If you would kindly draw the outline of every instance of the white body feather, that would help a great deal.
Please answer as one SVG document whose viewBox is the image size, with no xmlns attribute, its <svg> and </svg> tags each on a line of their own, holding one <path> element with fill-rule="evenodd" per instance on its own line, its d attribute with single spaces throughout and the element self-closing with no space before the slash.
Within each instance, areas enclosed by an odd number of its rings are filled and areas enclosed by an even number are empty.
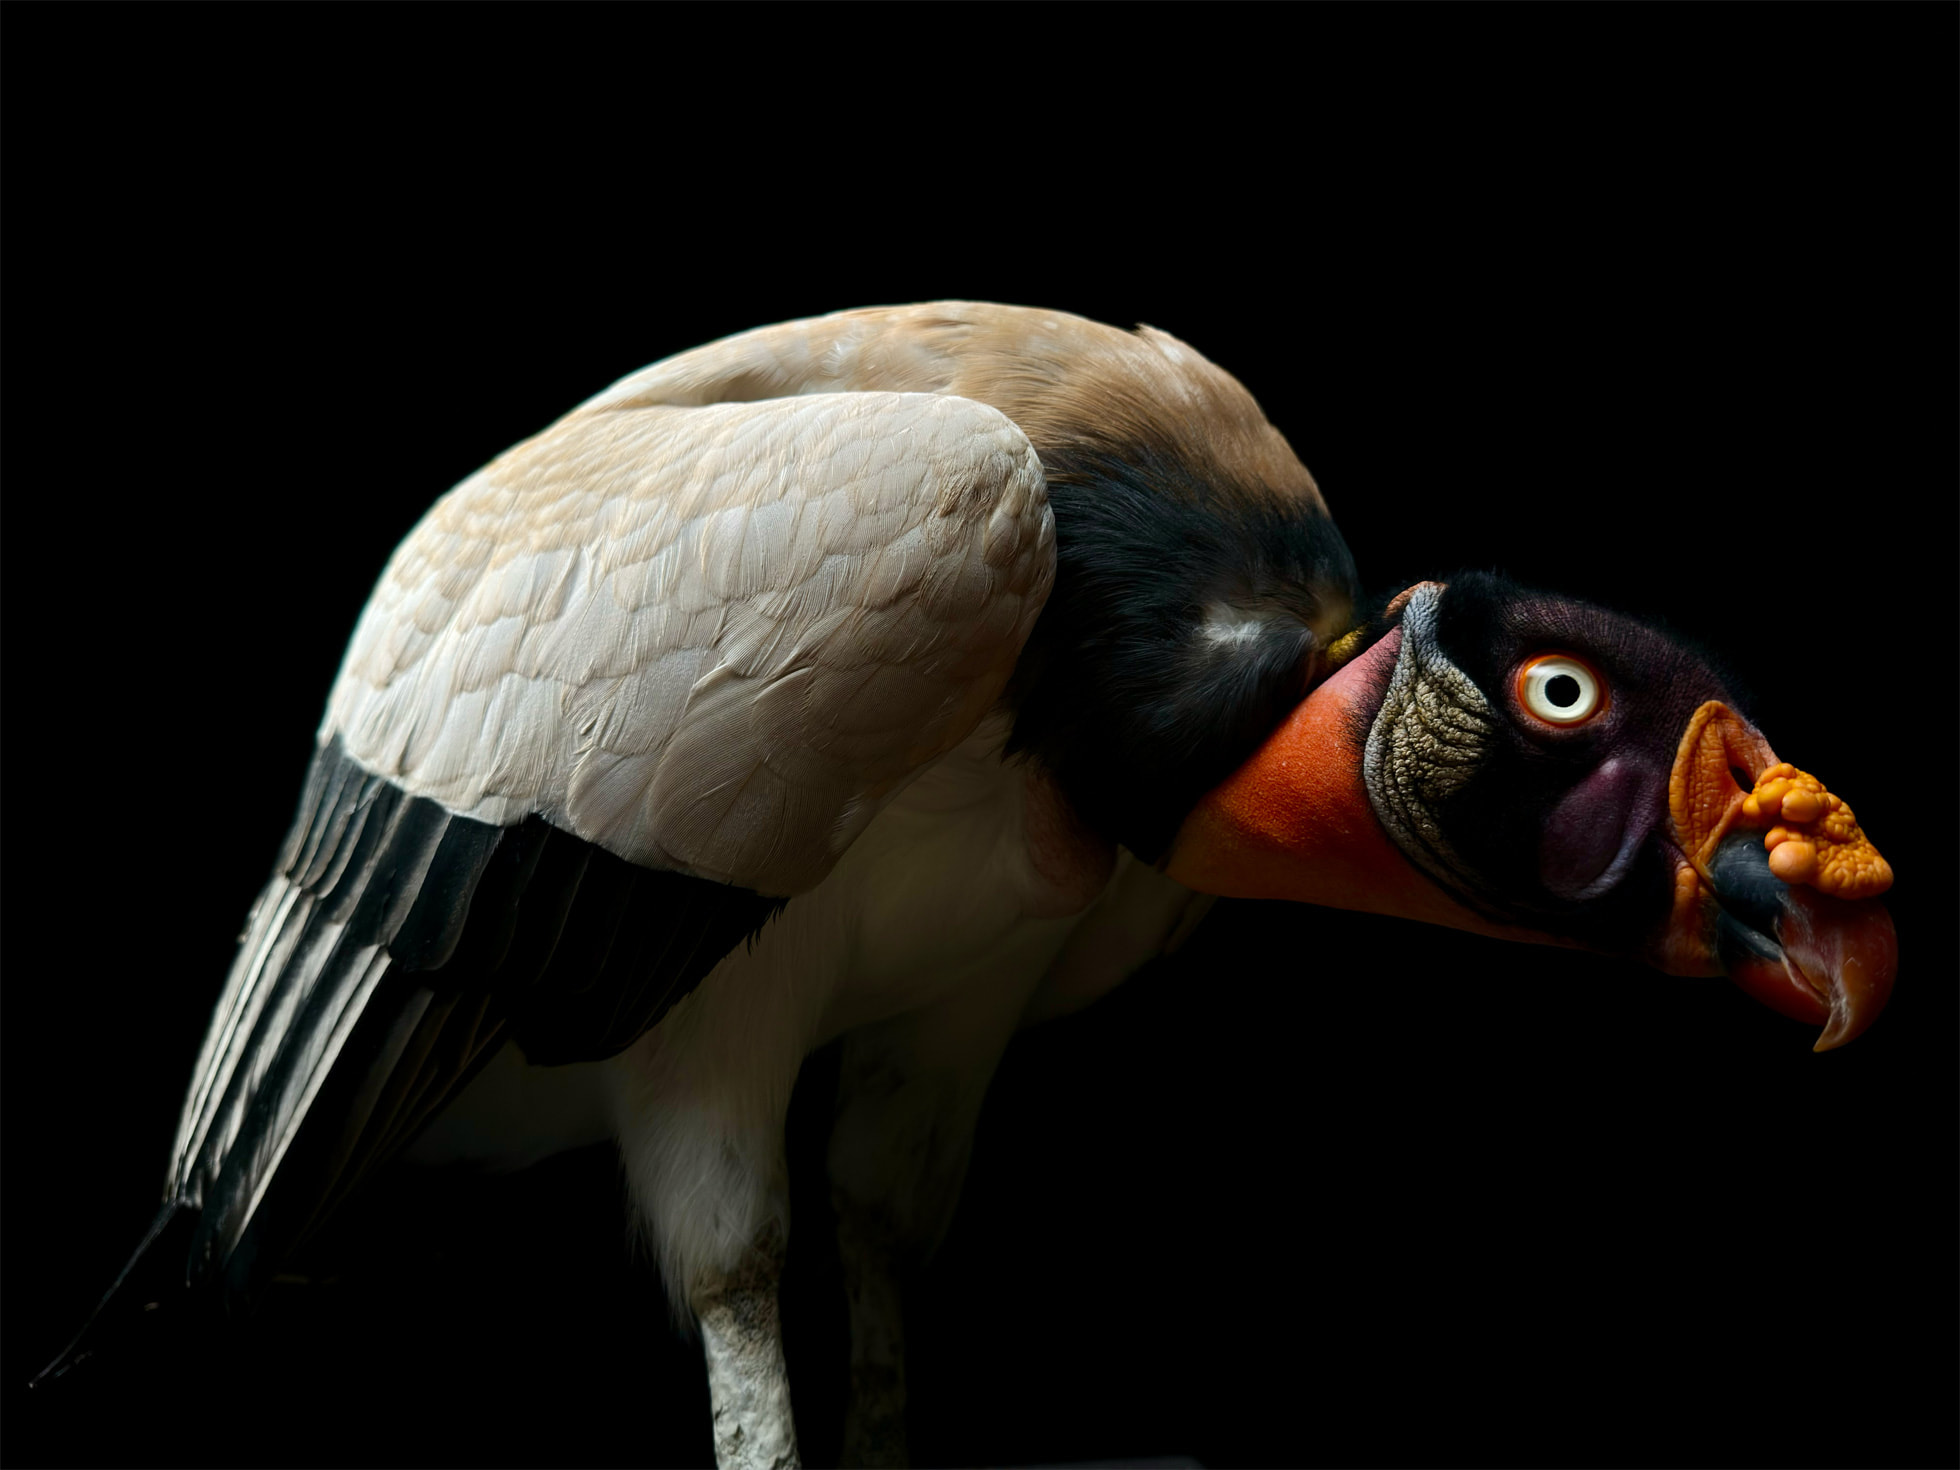
<svg viewBox="0 0 1960 1470">
<path fill-rule="evenodd" d="M 841 1133 L 832 1169 L 852 1172 L 859 1192 L 928 1214 L 928 1235 L 942 1227 L 963 1169 L 965 1144 L 999 1054 L 1018 1025 L 1085 1005 L 1163 949 L 1204 900 L 1145 866 L 1088 840 L 1052 839 L 1041 817 L 1053 793 L 1024 766 L 1000 759 L 1006 724 L 994 719 L 927 770 L 876 818 L 823 884 L 792 902 L 747 948 L 734 951 L 638 1045 L 606 1064 L 527 1069 L 512 1052 L 486 1071 L 424 1136 L 410 1156 L 423 1164 L 463 1159 L 510 1168 L 612 1134 L 620 1141 L 638 1218 L 656 1251 L 678 1315 L 699 1283 L 729 1270 L 786 1208 L 781 1125 L 799 1066 L 811 1051 L 842 1034 L 902 1022 L 908 1043 L 887 1065 L 888 1082 L 913 1090 L 900 1112 L 914 1130 L 945 1135 L 955 1158 L 938 1162 L 886 1136 L 860 1140 Z"/>
</svg>

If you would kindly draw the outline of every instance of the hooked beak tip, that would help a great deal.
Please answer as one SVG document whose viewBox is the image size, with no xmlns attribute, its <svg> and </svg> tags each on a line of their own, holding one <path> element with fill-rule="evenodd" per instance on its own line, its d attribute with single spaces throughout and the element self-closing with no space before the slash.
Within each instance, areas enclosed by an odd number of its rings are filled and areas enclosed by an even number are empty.
<svg viewBox="0 0 1960 1470">
<path fill-rule="evenodd" d="M 1825 1028 L 1812 1048 L 1816 1053 L 1833 1050 L 1854 1039 L 1869 1026 L 1883 1008 L 1890 992 L 1890 975 L 1877 973 L 1862 955 L 1846 954 L 1831 979 L 1828 996 L 1830 1015 Z"/>
</svg>

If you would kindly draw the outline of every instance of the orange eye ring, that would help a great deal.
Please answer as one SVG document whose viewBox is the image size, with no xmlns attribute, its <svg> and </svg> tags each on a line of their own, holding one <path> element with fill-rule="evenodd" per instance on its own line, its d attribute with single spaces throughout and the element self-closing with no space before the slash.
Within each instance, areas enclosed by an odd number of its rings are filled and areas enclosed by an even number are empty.
<svg viewBox="0 0 1960 1470">
<path fill-rule="evenodd" d="M 1611 706 L 1607 683 L 1588 662 L 1570 653 L 1556 652 L 1535 656 L 1521 665 L 1514 680 L 1514 693 L 1517 704 L 1532 720 L 1554 728 L 1573 728 L 1596 720 Z"/>
</svg>

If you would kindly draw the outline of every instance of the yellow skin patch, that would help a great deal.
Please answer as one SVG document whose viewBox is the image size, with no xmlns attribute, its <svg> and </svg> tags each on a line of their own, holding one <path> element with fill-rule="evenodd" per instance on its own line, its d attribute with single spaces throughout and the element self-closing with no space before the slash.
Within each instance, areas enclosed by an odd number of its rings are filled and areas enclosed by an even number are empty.
<svg viewBox="0 0 1960 1470">
<path fill-rule="evenodd" d="M 1325 668 L 1330 674 L 1348 662 L 1362 647 L 1364 629 L 1356 628 L 1329 644 L 1323 656 Z"/>
<path fill-rule="evenodd" d="M 1363 650 L 1366 630 L 1364 626 L 1354 628 L 1327 645 L 1322 656 L 1322 677 L 1330 676 Z M 1382 614 L 1383 621 L 1394 619 L 1406 606 L 1417 591 L 1430 586 L 1441 588 L 1447 584 L 1433 581 L 1424 581 L 1405 589 L 1390 600 Z"/>
<path fill-rule="evenodd" d="M 1883 893 L 1893 884 L 1893 871 L 1859 827 L 1850 808 L 1814 777 L 1783 761 L 1765 769 L 1741 804 L 1738 823 L 1768 830 L 1764 838 L 1772 874 L 1787 884 L 1804 883 L 1841 899 L 1863 899 Z"/>
</svg>

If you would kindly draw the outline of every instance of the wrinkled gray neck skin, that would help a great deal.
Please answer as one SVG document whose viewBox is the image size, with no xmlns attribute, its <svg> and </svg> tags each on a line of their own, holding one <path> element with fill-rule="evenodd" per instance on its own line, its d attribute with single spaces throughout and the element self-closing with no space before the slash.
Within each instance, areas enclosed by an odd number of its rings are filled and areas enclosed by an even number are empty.
<svg viewBox="0 0 1960 1470">
<path fill-rule="evenodd" d="M 1435 638 L 1436 613 L 1443 587 L 1425 583 L 1412 594 L 1401 619 L 1402 641 L 1386 695 L 1369 732 L 1364 757 L 1364 783 L 1375 814 L 1398 848 L 1416 865 L 1452 893 L 1467 898 L 1482 889 L 1475 872 L 1457 853 L 1433 815 L 1445 800 L 1466 785 L 1493 745 L 1499 716 L 1479 687 L 1443 654 Z"/>
</svg>

